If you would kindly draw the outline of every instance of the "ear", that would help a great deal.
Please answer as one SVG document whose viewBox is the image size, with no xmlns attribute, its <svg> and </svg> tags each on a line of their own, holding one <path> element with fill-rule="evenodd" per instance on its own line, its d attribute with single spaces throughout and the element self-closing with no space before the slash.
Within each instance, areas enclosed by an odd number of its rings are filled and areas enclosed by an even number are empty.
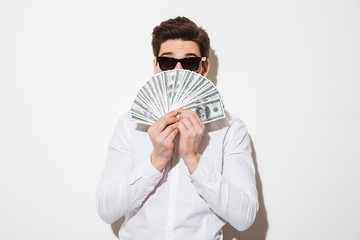
<svg viewBox="0 0 360 240">
<path fill-rule="evenodd" d="M 201 75 L 205 76 L 206 77 L 208 73 L 210 68 L 210 63 L 208 59 L 204 64 L 202 68 Z"/>
<path fill-rule="evenodd" d="M 157 62 L 155 57 L 153 60 L 154 70 L 154 74 L 156 74 L 156 68 Z"/>
</svg>

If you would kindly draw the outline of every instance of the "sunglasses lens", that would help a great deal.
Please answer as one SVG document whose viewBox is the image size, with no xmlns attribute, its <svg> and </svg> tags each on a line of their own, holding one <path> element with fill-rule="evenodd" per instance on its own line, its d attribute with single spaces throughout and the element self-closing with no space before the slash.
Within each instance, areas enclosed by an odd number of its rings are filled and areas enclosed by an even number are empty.
<svg viewBox="0 0 360 240">
<path fill-rule="evenodd" d="M 191 70 L 191 71 L 195 71 L 197 70 L 199 66 L 200 58 L 196 57 L 189 57 L 191 58 L 187 58 L 181 59 L 181 63 L 184 69 Z"/>
<path fill-rule="evenodd" d="M 192 57 L 180 59 L 178 59 L 167 57 L 157 57 L 160 69 L 163 71 L 170 70 L 174 69 L 178 61 L 180 62 L 183 68 L 188 70 L 195 71 L 198 69 L 201 58 L 197 57 Z"/>
<path fill-rule="evenodd" d="M 158 59 L 159 65 L 161 70 L 166 71 L 166 70 L 170 70 L 174 69 L 177 63 L 177 60 L 173 58 L 165 57 L 158 57 Z"/>
</svg>

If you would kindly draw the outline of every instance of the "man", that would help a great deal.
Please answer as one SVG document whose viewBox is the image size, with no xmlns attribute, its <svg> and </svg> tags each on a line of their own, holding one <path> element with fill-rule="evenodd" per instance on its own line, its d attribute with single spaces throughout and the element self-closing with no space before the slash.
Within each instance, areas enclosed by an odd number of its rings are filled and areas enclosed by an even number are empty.
<svg viewBox="0 0 360 240">
<path fill-rule="evenodd" d="M 97 205 L 99 214 L 105 222 L 112 223 L 125 215 L 125 220 L 119 232 L 119 239 L 158 239 L 197 239 L 206 240 L 223 238 L 221 228 L 227 222 L 240 231 L 248 228 L 254 222 L 258 207 L 258 203 L 254 167 L 251 156 L 250 138 L 242 121 L 228 114 L 226 118 L 204 125 L 196 112 L 184 109 L 178 109 L 167 114 L 150 127 L 130 121 L 130 113 L 125 113 L 117 123 L 109 148 L 104 170 L 97 192 Z M 152 44 L 155 57 L 154 62 L 154 74 L 165 70 L 186 68 L 206 76 L 211 66 L 208 60 L 210 43 L 207 33 L 184 16 L 162 22 L 154 28 Z"/>
</svg>

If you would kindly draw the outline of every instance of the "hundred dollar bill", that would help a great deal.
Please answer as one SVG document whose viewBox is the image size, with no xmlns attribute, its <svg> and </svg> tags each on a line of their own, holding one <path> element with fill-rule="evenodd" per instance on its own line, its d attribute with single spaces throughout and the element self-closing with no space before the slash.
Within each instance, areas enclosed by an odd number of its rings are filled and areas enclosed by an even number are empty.
<svg viewBox="0 0 360 240">
<path fill-rule="evenodd" d="M 157 103 L 156 105 L 157 101 L 155 97 L 152 93 L 152 91 L 148 83 L 139 91 L 138 96 L 140 98 L 141 98 L 151 106 L 150 109 L 152 109 L 158 116 L 162 116 L 162 114 L 161 109 L 160 109 L 158 104 Z"/>
<path fill-rule="evenodd" d="M 135 100 L 131 109 L 131 111 L 134 115 L 139 117 L 146 121 L 155 122 L 159 119 L 147 108 L 147 107 L 143 105 L 139 102 Z"/>
<path fill-rule="evenodd" d="M 201 120 L 205 123 L 217 120 L 225 117 L 224 105 L 216 86 L 209 80 L 205 77 L 192 71 L 179 69 L 176 70 L 164 71 L 153 76 L 140 90 L 137 94 L 131 109 L 131 119 L 139 123 L 151 125 L 164 115 L 170 111 L 182 108 L 188 109 L 197 112 Z"/>
<path fill-rule="evenodd" d="M 187 109 L 197 105 L 200 105 L 209 102 L 211 102 L 216 100 L 221 99 L 218 93 L 215 92 L 213 93 L 201 98 L 193 100 L 193 101 L 186 103 L 185 103 L 182 105 L 178 105 L 177 108 L 183 108 Z"/>
<path fill-rule="evenodd" d="M 196 112 L 203 123 L 206 123 L 211 122 L 220 119 L 225 118 L 225 112 L 222 106 L 223 106 L 220 98 L 216 100 L 212 101 L 198 105 L 188 108 L 188 109 Z"/>
</svg>

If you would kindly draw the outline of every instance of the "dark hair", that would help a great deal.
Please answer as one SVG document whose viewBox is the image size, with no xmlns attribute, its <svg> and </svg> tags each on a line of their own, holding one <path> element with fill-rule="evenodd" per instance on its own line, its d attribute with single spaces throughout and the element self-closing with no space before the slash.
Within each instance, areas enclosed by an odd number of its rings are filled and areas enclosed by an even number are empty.
<svg viewBox="0 0 360 240">
<path fill-rule="evenodd" d="M 176 39 L 187 40 L 195 42 L 199 46 L 201 57 L 209 58 L 210 40 L 208 35 L 204 29 L 198 26 L 192 21 L 185 17 L 176 17 L 178 18 L 171 19 L 161 22 L 159 26 L 157 26 L 153 29 L 152 38 L 152 44 L 153 52 L 154 56 L 158 56 L 160 49 L 160 45 L 164 42 L 171 39 Z"/>
</svg>

